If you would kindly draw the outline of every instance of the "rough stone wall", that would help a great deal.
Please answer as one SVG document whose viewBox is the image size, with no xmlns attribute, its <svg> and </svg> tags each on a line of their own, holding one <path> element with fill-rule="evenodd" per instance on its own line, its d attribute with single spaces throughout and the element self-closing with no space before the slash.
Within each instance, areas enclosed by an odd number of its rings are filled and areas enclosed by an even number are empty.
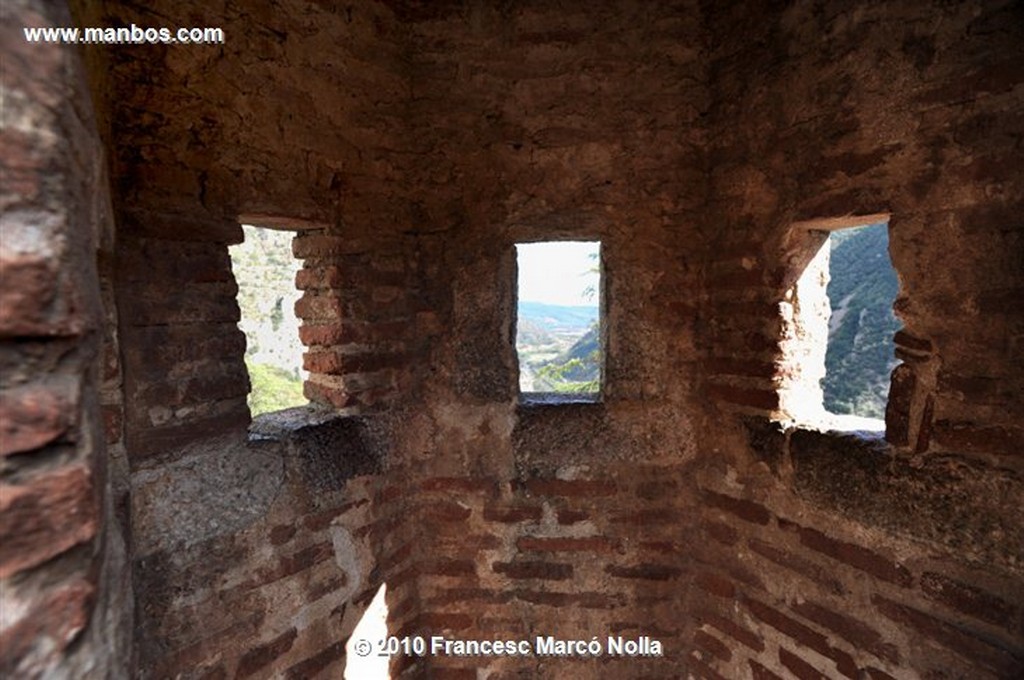
<svg viewBox="0 0 1024 680">
<path fill-rule="evenodd" d="M 1011 677 L 1021 660 L 1020 463 L 1020 240 L 1021 176 L 1015 162 L 1021 116 L 1019 9 L 994 3 L 792 3 L 782 7 L 737 3 L 355 3 L 81 3 L 95 25 L 220 25 L 229 37 L 226 46 L 133 46 L 86 54 L 107 115 L 117 233 L 99 267 L 107 313 L 106 371 L 86 393 L 105 408 L 109 449 L 130 463 L 136 674 L 145 677 L 337 677 L 344 664 L 344 641 L 380 583 L 388 584 L 391 631 L 463 637 L 654 635 L 667 647 L 665 660 L 396 659 L 393 670 L 408 677 L 565 676 L 841 677 Z M 901 277 L 901 355 L 888 416 L 888 442 L 781 430 L 768 419 L 778 404 L 780 301 L 809 251 L 794 222 L 891 212 L 892 257 Z M 513 332 L 516 241 L 570 238 L 603 241 L 607 351 L 602 404 L 518 405 Z M 285 413 L 260 442 L 247 442 L 246 382 L 227 245 L 240 238 L 239 221 L 293 229 L 296 239 L 309 396 L 343 417 Z M 59 342 L 97 350 L 99 340 L 77 337 Z M 105 656 L 83 641 L 82 659 Z M 64 360 L 56 372 L 87 370 Z"/>
<path fill-rule="evenodd" d="M 293 409 L 260 420 L 258 437 L 247 443 L 231 435 L 207 439 L 193 445 L 167 465 L 138 472 L 133 481 L 134 518 L 138 531 L 134 554 L 138 589 L 138 674 L 142 677 L 341 677 L 346 638 L 389 571 L 377 569 L 376 555 L 390 548 L 389 535 L 400 505 L 380 502 L 381 441 L 367 422 Z"/>
<path fill-rule="evenodd" d="M 1016 509 L 1022 503 L 1019 344 L 1022 327 L 1022 175 L 1011 150 L 1018 147 L 1024 98 L 1020 75 L 1022 15 L 1013 3 L 796 3 L 773 9 L 744 3 L 708 3 L 704 11 L 711 36 L 712 134 L 709 219 L 718 226 L 706 272 L 708 361 L 704 367 L 709 393 L 716 399 L 715 432 L 701 453 L 708 465 L 700 472 L 706 539 L 694 556 L 707 567 L 692 608 L 701 618 L 695 664 L 705 677 L 1014 677 L 1024 666 L 1022 540 Z M 807 225 L 835 229 L 847 216 L 890 213 L 890 253 L 901 282 L 896 310 L 905 327 L 896 338 L 901 365 L 894 372 L 884 440 L 782 429 L 768 420 L 779 401 L 774 387 L 792 372 L 779 353 L 780 302 L 812 252 Z"/>
<path fill-rule="evenodd" d="M 318 3 L 152 3 L 82 2 L 77 10 L 92 26 L 207 26 L 224 28 L 226 44 L 188 47 L 144 45 L 86 49 L 95 85 L 110 109 L 109 143 L 113 149 L 117 247 L 110 269 L 117 308 L 120 372 L 124 409 L 120 432 L 130 467 L 137 638 L 132 673 L 144 677 L 254 676 L 337 677 L 344 666 L 344 640 L 389 570 L 378 565 L 401 542 L 391 537 L 403 506 L 393 498 L 379 509 L 381 436 L 365 444 L 364 463 L 351 469 L 332 460 L 358 449 L 345 425 L 299 420 L 276 435 L 277 444 L 248 444 L 247 376 L 243 360 L 245 339 L 235 326 L 239 314 L 227 246 L 241 238 L 241 221 L 301 232 L 294 251 L 307 265 L 296 284 L 310 292 L 296 310 L 310 328 L 303 329 L 314 374 L 306 389 L 313 399 L 337 407 L 337 395 L 321 388 L 382 378 L 362 365 L 329 366 L 322 359 L 338 341 L 312 329 L 325 318 L 339 321 L 347 333 L 379 311 L 318 304 L 309 299 L 345 284 L 346 301 L 392 295 L 408 256 L 403 250 L 367 256 L 364 273 L 358 257 L 323 264 L 317 239 L 350 244 L 367 236 L 391 244 L 412 213 L 392 164 L 402 152 L 398 131 L 402 59 L 396 43 L 397 24 L 391 11 L 375 2 L 340 8 Z M 385 386 L 374 384 L 350 410 L 391 397 L 386 385 L 405 390 L 409 381 L 387 373 Z M 380 335 L 395 344 L 401 339 L 394 315 L 383 320 Z M 108 399 L 112 435 L 117 432 L 116 398 Z M 417 334 L 430 318 L 414 316 Z"/>
<path fill-rule="evenodd" d="M 693 514 L 682 469 L 696 451 L 690 417 L 696 381 L 692 298 L 678 294 L 697 283 L 699 251 L 689 243 L 705 194 L 700 113 L 705 107 L 699 16 L 693 3 L 597 3 L 563 6 L 539 3 L 426 6 L 411 14 L 411 137 L 419 144 L 410 171 L 422 198 L 425 225 L 443 240 L 438 316 L 446 333 L 434 344 L 417 417 L 398 436 L 413 521 L 432 533 L 416 547 L 420 613 L 401 633 L 437 634 L 466 639 L 532 639 L 536 634 L 590 640 L 593 636 L 654 634 L 671 641 L 666 660 L 405 658 L 398 666 L 404 677 L 553 677 L 675 673 L 684 666 L 680 632 L 689 625 L 679 614 L 688 591 L 686 541 Z M 516 242 L 561 239 L 602 241 L 607 359 L 601 405 L 518 406 L 514 337 Z"/>
<path fill-rule="evenodd" d="M 22 26 L 66 26 L 72 22 L 66 9 L 51 3 L 16 1 L 4 4 L 2 12 L 3 114 L 0 216 L 0 366 L 0 656 L 0 673 L 6 677 L 125 677 L 131 646 L 131 584 L 126 556 L 123 517 L 116 514 L 116 494 L 126 486 L 124 473 L 105 444 L 100 392 L 108 377 L 103 362 L 112 355 L 104 324 L 113 315 L 99 285 L 104 253 L 111 251 L 113 228 L 104 154 L 79 54 L 57 45 L 27 43 Z"/>
</svg>

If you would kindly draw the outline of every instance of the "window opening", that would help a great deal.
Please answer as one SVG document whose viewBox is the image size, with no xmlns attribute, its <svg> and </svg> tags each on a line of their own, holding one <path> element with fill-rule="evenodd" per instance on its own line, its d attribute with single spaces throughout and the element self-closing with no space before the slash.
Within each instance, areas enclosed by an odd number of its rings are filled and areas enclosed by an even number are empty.
<svg viewBox="0 0 1024 680">
<path fill-rule="evenodd" d="M 823 388 L 824 406 L 827 412 L 879 419 L 884 418 L 891 373 L 896 365 L 894 337 L 900 326 L 892 308 L 900 285 L 888 253 L 888 227 L 885 222 L 868 226 L 831 232 L 829 239 L 829 282 L 827 288 L 831 314 L 829 324 Z"/>
<path fill-rule="evenodd" d="M 782 343 L 783 363 L 780 375 L 780 411 L 787 417 L 800 422 L 840 429 L 882 430 L 891 373 L 896 364 L 894 337 L 900 326 L 892 309 L 898 290 L 898 279 L 888 254 L 888 222 L 876 223 L 831 231 L 809 262 L 782 304 L 784 327 Z"/>
<path fill-rule="evenodd" d="M 233 271 L 239 290 L 237 298 L 241 314 L 239 328 L 245 333 L 247 341 L 245 360 L 251 383 L 248 403 L 252 416 L 307 404 L 308 400 L 303 395 L 303 383 L 307 376 L 302 367 L 303 347 L 299 338 L 299 322 L 293 311 L 300 294 L 295 285 L 295 276 L 302 263 L 291 256 L 291 243 L 294 233 L 243 224 L 244 241 L 229 248 Z"/>
<path fill-rule="evenodd" d="M 556 401 L 597 401 L 601 392 L 603 365 L 603 351 L 601 305 L 601 272 L 600 241 L 550 241 L 516 244 L 518 272 L 517 291 L 516 347 L 520 374 L 519 391 L 527 400 L 545 398 Z"/>
</svg>

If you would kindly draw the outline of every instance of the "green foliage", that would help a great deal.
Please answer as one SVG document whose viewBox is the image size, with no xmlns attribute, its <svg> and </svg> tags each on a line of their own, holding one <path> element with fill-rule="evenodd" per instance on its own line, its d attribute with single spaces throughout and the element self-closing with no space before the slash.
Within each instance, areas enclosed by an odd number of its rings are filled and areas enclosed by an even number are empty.
<svg viewBox="0 0 1024 680">
<path fill-rule="evenodd" d="M 303 395 L 301 378 L 278 367 L 266 364 L 250 363 L 247 359 L 246 363 L 252 388 L 248 398 L 248 404 L 253 417 L 260 414 L 303 405 L 309 402 Z"/>
<path fill-rule="evenodd" d="M 567 351 L 551 360 L 542 363 L 537 369 L 534 385 L 536 391 L 571 393 L 596 393 L 600 391 L 601 358 L 600 336 L 598 323 L 594 323 L 589 330 L 572 345 Z"/>
<path fill-rule="evenodd" d="M 826 377 L 823 382 L 825 408 L 830 412 L 880 418 L 884 417 L 890 373 L 895 364 L 893 337 L 900 327 L 891 307 L 898 291 L 898 280 L 889 260 L 887 225 L 881 224 L 837 232 L 830 237 L 830 281 L 827 291 L 833 312 L 826 357 Z"/>
<path fill-rule="evenodd" d="M 233 272 L 239 287 L 237 298 L 241 313 L 239 327 L 247 336 L 246 362 L 252 386 L 248 401 L 253 415 L 304 404 L 300 374 L 302 349 L 298 336 L 298 322 L 290 313 L 298 294 L 294 282 L 299 262 L 291 256 L 291 243 L 293 236 L 290 232 L 243 226 L 245 241 L 230 248 Z"/>
</svg>

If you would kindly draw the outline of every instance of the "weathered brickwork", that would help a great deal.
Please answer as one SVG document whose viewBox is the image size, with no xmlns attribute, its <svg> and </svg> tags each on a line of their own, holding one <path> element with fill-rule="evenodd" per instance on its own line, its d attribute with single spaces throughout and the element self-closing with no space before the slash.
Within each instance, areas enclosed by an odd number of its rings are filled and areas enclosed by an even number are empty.
<svg viewBox="0 0 1024 680">
<path fill-rule="evenodd" d="M 347 665 L 345 646 L 379 587 L 386 586 L 390 633 L 473 639 L 652 637 L 662 642 L 663 657 L 394 657 L 390 673 L 399 678 L 1012 678 L 1024 668 L 1023 435 L 1022 172 L 1018 159 L 1024 109 L 1024 18 L 1015 2 L 632 2 L 163 2 L 71 1 L 81 25 L 221 26 L 224 45 L 132 45 L 74 48 L 24 42 L 20 26 L 73 22 L 60 3 L 15 0 L 4 21 L 5 100 L 0 387 L 0 576 L 3 588 L 2 670 L 23 677 L 339 678 Z M 786 388 L 817 374 L 803 364 L 791 290 L 826 233 L 869 215 L 889 215 L 891 259 L 899 275 L 897 354 L 883 437 L 819 431 L 782 421 L 792 404 Z M 602 241 L 605 370 L 600 404 L 520 404 L 514 346 L 516 242 L 564 239 Z M 292 231 L 309 407 L 251 419 L 237 293 L 228 253 L 245 222 Z"/>
<path fill-rule="evenodd" d="M 0 498 L 0 671 L 4 677 L 76 677 L 118 675 L 122 657 L 131 654 L 131 610 L 130 577 L 125 558 L 125 525 L 115 511 L 116 492 L 126 484 L 123 470 L 114 465 L 104 441 L 105 424 L 99 396 L 106 378 L 99 364 L 106 353 L 103 304 L 96 253 L 110 250 L 113 231 L 105 159 L 83 69 L 75 54 L 53 45 L 28 45 L 21 34 L 21 26 L 61 26 L 72 21 L 65 7 L 16 0 L 4 5 L 0 54 L 3 93 L 0 174 Z"/>
<path fill-rule="evenodd" d="M 1019 129 L 1022 96 L 1019 77 L 1008 77 L 995 63 L 1021 63 L 1019 9 L 1000 3 L 925 5 L 794 3 L 769 18 L 744 3 L 716 3 L 706 13 L 709 29 L 722 37 L 711 56 L 712 115 L 723 127 L 711 148 L 711 211 L 721 228 L 708 265 L 709 300 L 705 310 L 714 342 L 707 377 L 719 410 L 742 415 L 739 436 L 713 445 L 717 465 L 700 473 L 707 535 L 700 558 L 709 568 L 700 607 L 709 614 L 704 629 L 731 649 L 731 656 L 697 650 L 711 677 L 1013 677 L 1024 665 L 1021 623 L 1021 525 L 1006 509 L 1023 501 L 1019 475 L 1020 373 L 1009 355 L 1024 318 L 1019 304 L 982 303 L 1021 286 L 1019 219 L 1012 216 L 1024 205 L 1020 170 L 1007 164 L 1006 136 Z M 892 375 L 884 440 L 791 430 L 772 424 L 778 390 L 803 369 L 780 345 L 786 331 L 778 306 L 822 239 L 803 230 L 838 228 L 877 213 L 889 213 L 890 252 L 901 283 L 896 311 L 905 328 L 895 336 L 899 365 Z M 943 30 L 924 28 L 942 16 Z"/>
</svg>

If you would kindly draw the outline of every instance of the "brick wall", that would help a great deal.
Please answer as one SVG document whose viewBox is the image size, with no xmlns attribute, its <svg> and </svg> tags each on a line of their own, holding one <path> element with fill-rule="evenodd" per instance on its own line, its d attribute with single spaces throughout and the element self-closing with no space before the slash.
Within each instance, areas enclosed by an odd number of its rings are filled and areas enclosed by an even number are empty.
<svg viewBox="0 0 1024 680">
<path fill-rule="evenodd" d="M 135 605 L 98 606 L 93 616 L 135 623 L 134 674 L 146 677 L 338 677 L 346 639 L 380 584 L 387 584 L 390 630 L 467 638 L 655 636 L 666 646 L 662 660 L 395 658 L 392 671 L 407 677 L 623 676 L 818 677 L 1008 676 L 1021 664 L 1019 397 L 1020 181 L 1014 150 L 1020 130 L 1020 18 L 1010 3 L 793 3 L 781 8 L 742 3 L 451 4 L 361 3 L 343 8 L 297 1 L 286 8 L 184 3 L 182 24 L 223 26 L 230 40 L 222 47 L 131 46 L 87 55 L 104 122 L 98 129 L 111 150 L 116 238 L 98 226 L 65 232 L 98 240 L 59 252 L 43 264 L 60 277 L 27 276 L 40 295 L 15 297 L 8 348 L 27 375 L 85 381 L 70 423 L 54 405 L 25 429 L 25 450 L 7 457 L 4 483 L 33 499 L 31 481 L 61 497 L 15 517 L 18 532 L 68 502 L 84 503 L 81 524 L 62 525 L 56 560 L 18 549 L 14 593 L 63 623 L 87 618 L 90 594 L 117 576 L 117 543 L 93 538 L 130 514 Z M 890 212 L 892 259 L 901 277 L 899 352 L 884 442 L 779 429 L 771 420 L 782 378 L 780 301 L 799 273 L 810 241 L 793 223 Z M 603 242 L 607 351 L 602 404 L 532 408 L 518 404 L 513 336 L 516 241 L 595 238 Z M 259 424 L 264 439 L 246 439 L 244 347 L 227 250 L 244 215 L 295 229 L 309 396 L 322 407 Z M 168 17 L 137 5 L 75 3 L 99 24 L 163 25 Z M 102 352 L 97 324 L 42 326 L 63 318 L 100 319 L 99 300 L 107 304 Z M 56 565 L 73 578 L 54 590 L 29 591 Z M 96 299 L 67 316 L 72 290 Z M 78 646 L 81 658 L 105 659 L 90 640 Z M 19 650 L 18 664 L 61 665 Z M 73 125 L 58 138 L 98 143 Z M 100 248 L 99 274 L 77 260 Z M 23 629 L 6 640 L 43 640 L 44 633 Z M 98 453 L 103 413 L 110 462 Z M 26 187 L 43 174 L 26 157 Z M 105 581 L 83 576 L 95 561 Z M 83 500 L 91 483 L 104 503 Z"/>
<path fill-rule="evenodd" d="M 118 677 L 124 673 L 131 644 L 129 571 L 126 564 L 123 516 L 116 514 L 116 495 L 125 485 L 124 471 L 108 456 L 99 394 L 107 376 L 102 361 L 110 356 L 109 342 L 102 330 L 106 300 L 101 294 L 97 253 L 110 250 L 112 230 L 105 162 L 82 66 L 76 53 L 57 46 L 26 43 L 22 26 L 64 26 L 71 20 L 65 9 L 53 4 L 16 1 L 4 5 L 2 51 L 4 91 L 0 204 L 0 277 L 4 282 L 0 301 L 0 546 L 0 673 L 7 677 Z"/>
<path fill-rule="evenodd" d="M 702 624 L 694 639 L 694 667 L 705 677 L 1013 677 L 1024 664 L 1020 617 L 1020 530 L 1012 510 L 1023 498 L 1019 478 L 1019 400 L 1000 389 L 1021 380 L 1010 349 L 1024 319 L 1018 306 L 982 303 L 1020 286 L 1020 236 L 1011 213 L 1021 206 L 1020 170 L 1006 165 L 1003 136 L 1020 127 L 1021 87 L 993 64 L 1019 59 L 1019 11 L 1000 3 L 965 3 L 955 6 L 794 4 L 778 11 L 752 12 L 748 4 L 708 7 L 708 26 L 721 38 L 712 56 L 712 115 L 720 132 L 711 148 L 711 213 L 723 227 L 707 266 L 709 359 L 704 368 L 709 391 L 728 424 L 703 450 L 707 465 L 699 476 L 705 537 L 695 558 L 704 565 L 694 603 Z M 805 228 L 835 229 L 851 216 L 890 212 L 890 253 L 901 282 L 896 311 L 905 328 L 895 337 L 900 367 L 893 372 L 884 440 L 773 425 L 780 407 L 778 390 L 801 373 L 800 359 L 783 353 L 787 329 L 779 306 L 821 240 Z M 924 27 L 941 15 L 942 29 Z"/>
</svg>

